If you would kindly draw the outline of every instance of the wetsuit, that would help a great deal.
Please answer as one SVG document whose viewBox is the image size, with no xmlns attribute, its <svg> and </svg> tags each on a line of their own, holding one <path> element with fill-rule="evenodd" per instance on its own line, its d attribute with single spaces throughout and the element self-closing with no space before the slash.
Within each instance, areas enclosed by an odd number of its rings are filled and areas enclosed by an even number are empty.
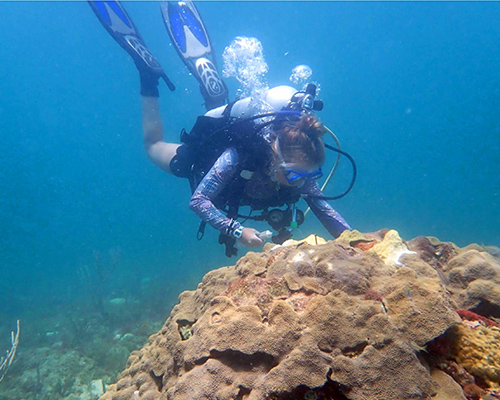
<svg viewBox="0 0 500 400">
<path fill-rule="evenodd" d="M 225 235 L 232 236 L 235 231 L 242 227 L 240 223 L 224 214 L 220 209 L 232 202 L 235 208 L 246 205 L 258 210 L 292 204 L 296 202 L 303 196 L 311 209 L 320 221 L 334 237 L 338 237 L 342 231 L 351 229 L 343 217 L 332 208 L 327 201 L 317 197 L 323 195 L 317 182 L 312 180 L 306 180 L 302 187 L 289 187 L 282 186 L 272 180 L 269 170 L 271 154 L 269 142 L 269 148 L 265 149 L 257 148 L 258 160 L 248 154 L 256 152 L 247 145 L 242 148 L 230 147 L 221 154 L 197 186 L 193 189 L 193 193 L 189 206 L 201 219 Z M 222 106 L 209 111 L 205 114 L 212 122 L 217 121 L 224 123 L 225 117 L 239 120 L 251 117 L 253 113 L 251 100 L 246 98 L 228 106 Z M 265 102 L 271 110 L 278 111 L 284 108 L 296 92 L 294 88 L 287 86 L 279 86 L 268 91 L 265 97 Z M 188 177 L 189 167 L 182 172 L 173 164 L 181 158 L 178 150 L 178 156 L 174 157 L 171 167 L 176 176 Z M 204 132 L 207 128 L 202 122 L 200 131 Z"/>
<path fill-rule="evenodd" d="M 233 148 L 229 148 L 221 155 L 210 170 L 203 179 L 193 194 L 189 205 L 191 210 L 195 212 L 200 218 L 222 233 L 231 236 L 232 232 L 241 225 L 222 213 L 214 204 L 217 198 L 226 187 L 232 184 L 241 172 L 240 161 L 240 157 L 237 151 Z M 313 212 L 333 237 L 338 237 L 342 231 L 351 229 L 343 217 L 332 208 L 327 201 L 312 197 L 305 197 L 307 203 Z M 299 188 L 289 188 L 297 191 L 302 195 L 322 196 L 318 183 L 315 181 L 307 180 L 303 186 Z"/>
</svg>

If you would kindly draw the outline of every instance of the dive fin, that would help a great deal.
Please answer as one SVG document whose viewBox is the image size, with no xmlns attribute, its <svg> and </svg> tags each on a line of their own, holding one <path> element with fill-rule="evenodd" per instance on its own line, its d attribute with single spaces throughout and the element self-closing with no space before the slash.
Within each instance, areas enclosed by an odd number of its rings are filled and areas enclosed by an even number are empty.
<svg viewBox="0 0 500 400">
<path fill-rule="evenodd" d="M 209 110 L 217 107 L 226 104 L 228 96 L 227 88 L 217 72 L 216 63 L 211 43 L 209 37 L 202 20 L 195 6 L 192 1 L 181 1 L 177 2 L 163 2 L 161 5 L 162 16 L 168 33 L 177 52 L 189 70 L 196 78 L 199 81 L 201 93 L 205 100 L 205 106 Z"/>
<path fill-rule="evenodd" d="M 171 91 L 175 90 L 175 87 L 163 70 L 159 63 L 146 46 L 144 41 L 125 9 L 118 0 L 88 0 L 89 4 L 101 23 L 108 32 L 123 49 L 126 50 L 133 59 L 140 71 L 147 69 L 157 76 L 162 77 Z"/>
</svg>

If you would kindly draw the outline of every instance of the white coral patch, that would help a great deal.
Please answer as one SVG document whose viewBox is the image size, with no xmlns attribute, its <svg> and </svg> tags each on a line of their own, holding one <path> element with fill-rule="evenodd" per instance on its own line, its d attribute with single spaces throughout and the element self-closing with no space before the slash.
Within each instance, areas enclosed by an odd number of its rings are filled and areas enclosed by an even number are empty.
<svg viewBox="0 0 500 400">
<path fill-rule="evenodd" d="M 293 263 L 300 262 L 304 259 L 305 255 L 305 253 L 303 252 L 299 252 L 293 257 L 292 261 Z"/>
<path fill-rule="evenodd" d="M 400 261 L 400 259 L 403 255 L 410 254 L 417 254 L 416 252 L 407 250 L 396 250 L 398 251 L 394 251 L 388 259 L 387 261 L 391 262 L 391 264 L 400 267 L 405 265 Z"/>
</svg>

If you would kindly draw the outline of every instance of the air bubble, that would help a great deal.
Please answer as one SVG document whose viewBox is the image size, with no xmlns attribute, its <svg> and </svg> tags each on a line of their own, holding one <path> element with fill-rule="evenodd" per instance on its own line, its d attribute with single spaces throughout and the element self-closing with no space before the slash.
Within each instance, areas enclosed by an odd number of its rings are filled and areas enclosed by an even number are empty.
<svg viewBox="0 0 500 400">
<path fill-rule="evenodd" d="M 293 84 L 298 85 L 303 85 L 309 82 L 309 80 L 312 75 L 312 69 L 307 65 L 298 65 L 292 69 L 292 73 L 289 79 Z"/>
<path fill-rule="evenodd" d="M 240 36 L 235 38 L 230 45 L 225 48 L 222 58 L 224 63 L 223 70 L 224 77 L 235 77 L 241 85 L 241 89 L 237 92 L 241 96 L 250 96 L 254 98 L 260 98 L 268 89 L 267 83 L 265 79 L 265 75 L 268 71 L 268 66 L 264 58 L 262 43 L 258 39 Z"/>
</svg>

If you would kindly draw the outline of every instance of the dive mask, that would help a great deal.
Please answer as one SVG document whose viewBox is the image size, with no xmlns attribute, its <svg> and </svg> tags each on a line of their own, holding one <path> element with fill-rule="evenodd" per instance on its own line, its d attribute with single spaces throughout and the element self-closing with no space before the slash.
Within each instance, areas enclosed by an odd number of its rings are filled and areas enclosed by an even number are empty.
<svg viewBox="0 0 500 400">
<path fill-rule="evenodd" d="M 284 174 L 287 181 L 291 186 L 300 186 L 307 180 L 316 180 L 322 177 L 323 175 L 322 169 L 320 168 L 311 172 L 304 172 L 296 171 L 285 166 L 283 166 Z"/>
</svg>

